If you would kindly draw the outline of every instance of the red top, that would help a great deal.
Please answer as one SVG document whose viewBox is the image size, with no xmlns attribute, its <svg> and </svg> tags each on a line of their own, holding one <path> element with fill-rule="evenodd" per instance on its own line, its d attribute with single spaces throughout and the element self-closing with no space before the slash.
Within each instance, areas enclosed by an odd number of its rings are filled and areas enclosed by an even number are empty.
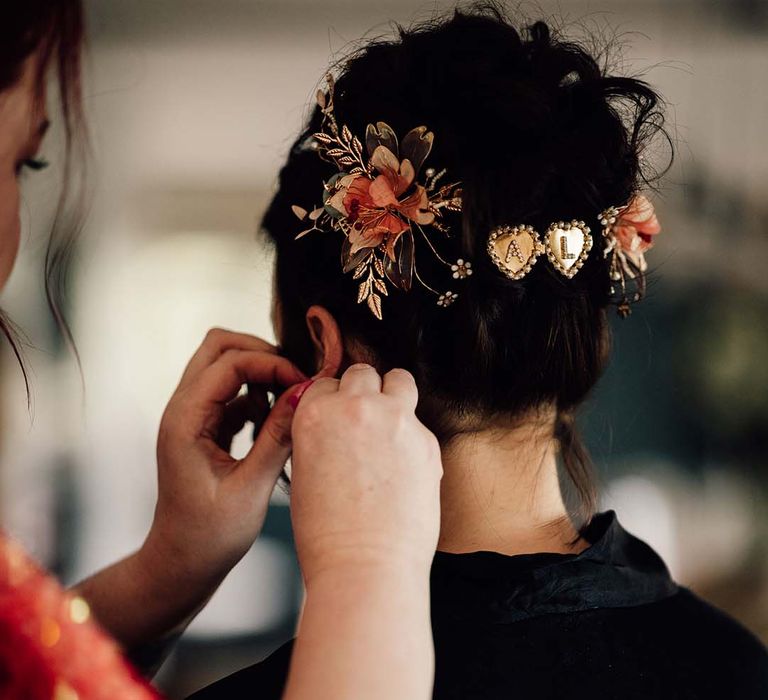
<svg viewBox="0 0 768 700">
<path fill-rule="evenodd" d="M 0 697 L 7 700 L 159 700 L 159 696 L 124 659 L 116 643 L 100 630 L 92 620 L 88 605 L 83 599 L 65 592 L 55 579 L 44 572 L 33 562 L 19 545 L 0 533 Z"/>
</svg>

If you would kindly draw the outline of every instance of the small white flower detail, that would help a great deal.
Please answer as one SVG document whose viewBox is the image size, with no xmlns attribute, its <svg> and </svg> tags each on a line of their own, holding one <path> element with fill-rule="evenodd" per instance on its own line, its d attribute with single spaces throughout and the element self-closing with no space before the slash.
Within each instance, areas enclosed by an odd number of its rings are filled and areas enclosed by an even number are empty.
<svg viewBox="0 0 768 700">
<path fill-rule="evenodd" d="M 454 293 L 450 291 L 447 291 L 439 296 L 437 303 L 438 306 L 446 307 L 450 305 L 458 298 L 458 294 Z"/>
<path fill-rule="evenodd" d="M 615 224 L 619 213 L 619 210 L 615 207 L 610 207 L 599 215 L 599 220 L 602 226 L 607 226 Z"/>
<path fill-rule="evenodd" d="M 463 259 L 458 259 L 455 264 L 450 265 L 452 270 L 454 279 L 463 279 L 473 274 L 472 263 L 468 261 L 464 261 Z"/>
</svg>

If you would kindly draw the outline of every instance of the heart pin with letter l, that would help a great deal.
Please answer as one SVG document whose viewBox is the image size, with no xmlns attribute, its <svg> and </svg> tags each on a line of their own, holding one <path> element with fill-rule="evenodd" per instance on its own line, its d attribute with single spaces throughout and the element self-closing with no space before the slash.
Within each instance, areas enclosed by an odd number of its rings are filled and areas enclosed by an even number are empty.
<svg viewBox="0 0 768 700">
<path fill-rule="evenodd" d="M 540 254 L 545 251 L 539 235 L 531 226 L 523 225 L 513 226 L 503 225 L 495 228 L 490 233 L 487 244 L 488 251 L 491 258 L 500 271 L 513 280 L 519 280 L 529 272 Z"/>
<path fill-rule="evenodd" d="M 583 265 L 592 247 L 592 238 L 590 234 L 590 228 L 582 221 L 574 220 L 570 222 L 558 222 L 551 225 L 545 234 L 545 247 L 548 259 L 559 272 L 568 278 L 572 278 Z"/>
</svg>

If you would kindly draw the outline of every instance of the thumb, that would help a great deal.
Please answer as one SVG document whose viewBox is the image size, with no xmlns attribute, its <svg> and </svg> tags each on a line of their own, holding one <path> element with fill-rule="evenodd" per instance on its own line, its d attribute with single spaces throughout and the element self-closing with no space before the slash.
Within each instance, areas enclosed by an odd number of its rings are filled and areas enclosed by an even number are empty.
<svg viewBox="0 0 768 700">
<path fill-rule="evenodd" d="M 278 397 L 263 423 L 248 453 L 242 461 L 240 471 L 246 479 L 265 478 L 274 482 L 290 456 L 292 447 L 291 430 L 297 399 L 309 383 L 305 382 L 290 387 Z"/>
</svg>

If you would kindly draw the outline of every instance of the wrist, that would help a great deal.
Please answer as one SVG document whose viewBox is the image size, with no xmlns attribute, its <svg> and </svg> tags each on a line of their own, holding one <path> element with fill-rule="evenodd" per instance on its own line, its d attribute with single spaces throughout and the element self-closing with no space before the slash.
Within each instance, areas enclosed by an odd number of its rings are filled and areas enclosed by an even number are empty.
<svg viewBox="0 0 768 700">
<path fill-rule="evenodd" d="M 371 614 L 400 616 L 411 621 L 422 618 L 428 621 L 430 613 L 430 581 L 427 571 L 419 574 L 415 571 L 398 571 L 388 568 L 377 567 L 361 569 L 328 569 L 306 583 L 304 613 L 333 610 L 339 615 L 356 615 L 367 609 Z"/>
<path fill-rule="evenodd" d="M 202 596 L 206 591 L 216 589 L 231 568 L 220 563 L 211 564 L 195 553 L 174 545 L 174 538 L 165 536 L 154 524 L 141 547 L 133 556 L 136 575 L 147 594 L 166 595 L 179 592 L 180 586 L 189 591 L 199 591 Z"/>
<path fill-rule="evenodd" d="M 333 557 L 326 557 L 318 564 L 309 568 L 304 568 L 304 582 L 308 593 L 314 589 L 338 586 L 348 590 L 350 586 L 397 588 L 407 587 L 411 590 L 428 587 L 431 563 L 431 558 L 401 555 L 395 556 L 390 553 L 381 553 L 367 554 L 359 551 L 346 557 L 341 552 Z"/>
</svg>

